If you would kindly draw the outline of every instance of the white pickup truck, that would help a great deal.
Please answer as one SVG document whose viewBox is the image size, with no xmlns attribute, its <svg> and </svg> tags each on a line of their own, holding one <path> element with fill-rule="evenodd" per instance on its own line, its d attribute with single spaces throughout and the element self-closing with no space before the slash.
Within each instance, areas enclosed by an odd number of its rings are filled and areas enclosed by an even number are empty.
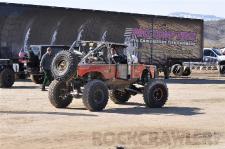
<svg viewBox="0 0 225 149">
<path fill-rule="evenodd" d="M 225 74 L 225 55 L 222 55 L 221 51 L 219 49 L 211 48 L 204 48 L 203 57 L 203 61 L 209 63 L 215 63 L 219 65 L 220 67 L 220 72 L 221 74 Z"/>
</svg>

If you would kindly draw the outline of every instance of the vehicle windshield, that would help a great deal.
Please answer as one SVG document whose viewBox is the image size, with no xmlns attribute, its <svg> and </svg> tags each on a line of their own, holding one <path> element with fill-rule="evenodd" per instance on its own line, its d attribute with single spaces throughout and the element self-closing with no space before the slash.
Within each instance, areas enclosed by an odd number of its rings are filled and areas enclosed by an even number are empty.
<svg viewBox="0 0 225 149">
<path fill-rule="evenodd" d="M 223 55 L 222 54 L 220 50 L 218 49 L 211 49 L 219 56 Z"/>
</svg>

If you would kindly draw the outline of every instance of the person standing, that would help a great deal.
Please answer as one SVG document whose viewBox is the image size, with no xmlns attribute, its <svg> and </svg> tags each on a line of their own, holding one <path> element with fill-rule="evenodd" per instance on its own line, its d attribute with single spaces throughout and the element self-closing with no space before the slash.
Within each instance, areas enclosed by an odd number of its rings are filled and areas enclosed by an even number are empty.
<svg viewBox="0 0 225 149">
<path fill-rule="evenodd" d="M 52 81 L 51 66 L 52 58 L 53 60 L 52 49 L 49 47 L 48 47 L 46 52 L 42 57 L 40 64 L 40 68 L 43 70 L 44 74 L 44 80 L 42 85 L 42 89 L 40 90 L 45 91 L 46 91 L 45 88 L 45 87 L 47 84 L 47 83 Z"/>
</svg>

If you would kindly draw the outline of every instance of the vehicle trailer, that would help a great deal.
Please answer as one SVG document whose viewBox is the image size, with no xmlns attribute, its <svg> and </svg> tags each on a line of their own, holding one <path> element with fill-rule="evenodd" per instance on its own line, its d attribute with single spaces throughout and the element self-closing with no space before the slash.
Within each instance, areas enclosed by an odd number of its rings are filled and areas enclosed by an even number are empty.
<svg viewBox="0 0 225 149">
<path fill-rule="evenodd" d="M 12 60 L 6 59 L 0 59 L 0 88 L 8 88 L 12 87 L 13 83 L 14 85 L 15 79 L 15 74 L 13 68 L 13 64 Z"/>
<path fill-rule="evenodd" d="M 143 94 L 144 100 L 147 107 L 160 108 L 166 103 L 168 96 L 168 90 L 166 85 L 163 81 L 155 79 L 155 75 L 156 67 L 153 65 L 149 65 L 138 63 L 135 59 L 135 55 L 127 49 L 127 45 L 119 43 L 103 42 L 97 42 L 97 47 L 88 52 L 78 51 L 71 48 L 67 51 L 61 51 L 54 57 L 51 70 L 55 79 L 50 85 L 49 90 L 49 99 L 52 105 L 58 108 L 65 108 L 71 103 L 74 97 L 79 97 L 78 95 L 82 96 L 83 103 L 88 110 L 93 111 L 101 111 L 106 107 L 109 96 L 112 101 L 117 104 L 122 104 L 128 101 L 131 96 L 139 93 Z M 111 93 L 107 93 L 109 89 Z"/>
<path fill-rule="evenodd" d="M 3 49 L 7 49 L 7 45 L 12 46 L 12 49 L 18 49 L 27 44 L 31 45 L 40 44 L 63 44 L 68 45 L 76 39 L 79 40 L 87 40 L 123 43 L 127 44 L 129 49 L 137 56 L 139 62 L 148 65 L 156 65 L 158 69 L 165 72 L 166 77 L 168 77 L 168 70 L 170 70 L 172 65 L 190 61 L 202 61 L 203 37 L 203 20 L 152 15 L 128 13 L 78 9 L 41 6 L 12 4 L 0 3 L 0 9 L 5 13 L 0 13 L 0 18 L 3 25 L 0 29 L 2 29 L 2 34 L 1 43 L 5 43 Z M 16 39 L 11 40 L 12 37 Z M 17 28 L 19 25 L 20 29 Z"/>
</svg>

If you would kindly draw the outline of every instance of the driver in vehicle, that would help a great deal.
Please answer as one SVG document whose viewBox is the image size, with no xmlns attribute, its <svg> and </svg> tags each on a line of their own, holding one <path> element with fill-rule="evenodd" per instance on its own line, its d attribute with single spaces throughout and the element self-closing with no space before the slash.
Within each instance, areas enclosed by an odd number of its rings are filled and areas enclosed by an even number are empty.
<svg viewBox="0 0 225 149">
<path fill-rule="evenodd" d="M 127 59 L 126 55 L 123 54 L 123 50 L 119 49 L 120 48 L 115 46 L 111 48 L 111 51 L 112 57 L 116 63 L 125 64 L 127 64 Z"/>
<path fill-rule="evenodd" d="M 96 63 L 103 64 L 107 64 L 109 63 L 108 56 L 108 52 L 106 47 L 102 47 L 100 50 L 96 51 L 89 56 L 87 60 L 88 60 L 87 63 Z"/>
</svg>

